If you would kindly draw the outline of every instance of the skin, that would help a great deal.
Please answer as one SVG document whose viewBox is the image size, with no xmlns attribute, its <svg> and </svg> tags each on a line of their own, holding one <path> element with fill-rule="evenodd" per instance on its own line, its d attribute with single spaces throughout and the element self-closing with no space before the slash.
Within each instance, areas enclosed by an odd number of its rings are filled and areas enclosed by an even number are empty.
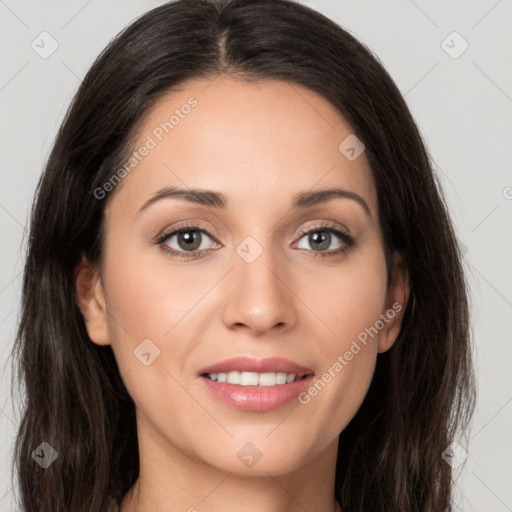
<svg viewBox="0 0 512 512">
<path fill-rule="evenodd" d="M 127 388 L 136 405 L 141 466 L 140 477 L 122 503 L 121 512 L 178 510 L 260 512 L 336 511 L 334 481 L 338 436 L 360 407 L 371 382 L 378 354 L 390 349 L 398 335 L 409 292 L 407 270 L 399 254 L 395 254 L 396 278 L 388 284 L 375 185 L 365 153 L 350 162 L 337 147 L 353 130 L 326 100 L 305 88 L 279 81 L 249 82 L 231 77 L 191 82 L 166 95 L 144 116 L 134 148 L 140 148 L 155 129 L 192 96 L 199 102 L 118 185 L 106 208 L 105 256 L 102 266 L 93 266 L 84 258 L 76 271 L 77 296 L 92 343 L 111 346 Z M 198 377 L 198 369 L 234 356 L 284 357 L 313 370 L 318 379 L 348 350 L 359 334 L 378 320 L 396 302 L 404 307 L 355 355 L 307 405 L 296 401 L 268 412 L 243 412 L 219 403 L 205 391 Z M 198 225 L 209 233 L 202 234 L 200 250 L 212 248 L 203 258 L 181 260 L 164 253 L 156 238 L 182 221 Z M 223 193 L 230 204 L 225 209 L 196 205 L 177 198 L 162 199 L 136 213 L 159 189 L 170 186 L 207 189 Z M 295 194 L 335 186 L 355 192 L 367 203 L 370 215 L 353 199 L 339 198 L 305 209 L 289 208 Z M 346 244 L 333 233 L 328 249 L 315 250 L 314 242 L 300 232 L 327 224 L 350 231 L 357 245 L 332 258 L 321 258 L 319 251 L 333 252 Z M 254 238 L 264 250 L 256 260 L 248 264 L 235 250 L 248 235 Z M 149 337 L 161 354 L 147 367 L 133 354 L 138 345 Z M 236 454 L 249 441 L 263 454 L 253 467 L 245 467 Z M 176 235 L 166 245 L 187 254 Z"/>
</svg>

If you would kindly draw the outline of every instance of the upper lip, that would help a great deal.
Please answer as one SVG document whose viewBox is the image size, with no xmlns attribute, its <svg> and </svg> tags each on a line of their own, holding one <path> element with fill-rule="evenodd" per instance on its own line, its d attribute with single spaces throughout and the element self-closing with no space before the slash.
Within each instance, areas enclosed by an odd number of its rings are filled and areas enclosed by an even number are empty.
<svg viewBox="0 0 512 512">
<path fill-rule="evenodd" d="M 259 359 L 247 357 L 235 357 L 230 359 L 224 360 L 203 368 L 199 372 L 200 375 L 215 373 L 226 373 L 232 371 L 239 371 L 263 373 L 268 372 L 294 374 L 298 377 L 314 373 L 312 370 L 292 361 L 283 358 L 273 357 Z"/>
</svg>

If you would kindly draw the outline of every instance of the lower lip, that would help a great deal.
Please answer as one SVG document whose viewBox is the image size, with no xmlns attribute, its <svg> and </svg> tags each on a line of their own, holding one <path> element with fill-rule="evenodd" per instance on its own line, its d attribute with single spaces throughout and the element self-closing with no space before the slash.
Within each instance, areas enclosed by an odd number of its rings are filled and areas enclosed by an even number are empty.
<svg viewBox="0 0 512 512">
<path fill-rule="evenodd" d="M 222 403 L 237 409 L 249 412 L 262 412 L 276 409 L 289 403 L 297 399 L 298 395 L 308 387 L 313 379 L 314 375 L 310 375 L 305 378 L 290 383 L 272 386 L 244 386 L 213 381 L 201 375 L 200 380 L 213 397 Z"/>
</svg>

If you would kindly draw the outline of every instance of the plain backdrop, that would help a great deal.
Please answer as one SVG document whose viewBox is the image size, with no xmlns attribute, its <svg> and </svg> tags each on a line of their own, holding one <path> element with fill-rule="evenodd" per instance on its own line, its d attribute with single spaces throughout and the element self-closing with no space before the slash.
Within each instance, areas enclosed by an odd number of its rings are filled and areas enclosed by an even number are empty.
<svg viewBox="0 0 512 512">
<path fill-rule="evenodd" d="M 512 360 L 512 98 L 512 2 L 508 0 L 451 1 L 413 0 L 377 1 L 317 0 L 303 2 L 333 19 L 367 45 L 381 61 L 402 91 L 434 160 L 459 236 L 465 248 L 465 263 L 471 285 L 474 341 L 479 395 L 468 444 L 466 464 L 458 472 L 457 489 L 460 511 L 512 512 L 512 392 L 510 367 Z M 19 306 L 28 214 L 35 186 L 67 106 L 90 65 L 109 40 L 136 17 L 162 2 L 137 0 L 44 0 L 0 0 L 0 28 L 1 176 L 0 199 L 1 250 L 0 255 L 0 363 L 0 511 L 18 511 L 11 476 L 12 445 L 19 418 L 10 396 L 11 360 L 7 358 L 13 344 Z"/>
</svg>

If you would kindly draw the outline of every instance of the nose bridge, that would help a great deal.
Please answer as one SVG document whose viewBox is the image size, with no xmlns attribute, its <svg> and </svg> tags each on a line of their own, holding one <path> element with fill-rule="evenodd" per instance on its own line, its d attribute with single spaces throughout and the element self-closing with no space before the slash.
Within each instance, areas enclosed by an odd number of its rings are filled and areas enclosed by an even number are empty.
<svg viewBox="0 0 512 512">
<path fill-rule="evenodd" d="M 281 285 L 278 278 L 279 270 L 277 260 L 270 241 L 263 246 L 252 237 L 248 237 L 235 249 L 238 257 L 235 261 L 235 266 L 237 275 L 243 282 L 244 288 L 252 287 L 252 293 L 262 292 L 281 295 Z"/>
<path fill-rule="evenodd" d="M 228 324 L 244 324 L 253 331 L 263 332 L 277 325 L 290 324 L 295 318 L 293 307 L 292 296 L 286 286 L 286 273 L 280 257 L 273 249 L 271 237 L 261 235 L 258 240 L 252 236 L 248 236 L 236 246 L 233 260 L 234 268 L 231 274 L 233 282 L 224 312 L 224 321 Z"/>
<path fill-rule="evenodd" d="M 277 301 L 278 298 L 283 298 L 283 285 L 279 277 L 280 272 L 278 258 L 272 246 L 272 240 L 270 236 L 263 237 L 259 237 L 260 242 L 252 236 L 248 236 L 237 246 L 235 251 L 237 255 L 235 262 L 236 275 L 242 288 L 253 296 L 254 300 Z M 263 307 L 266 304 L 262 303 L 259 307 Z"/>
</svg>

